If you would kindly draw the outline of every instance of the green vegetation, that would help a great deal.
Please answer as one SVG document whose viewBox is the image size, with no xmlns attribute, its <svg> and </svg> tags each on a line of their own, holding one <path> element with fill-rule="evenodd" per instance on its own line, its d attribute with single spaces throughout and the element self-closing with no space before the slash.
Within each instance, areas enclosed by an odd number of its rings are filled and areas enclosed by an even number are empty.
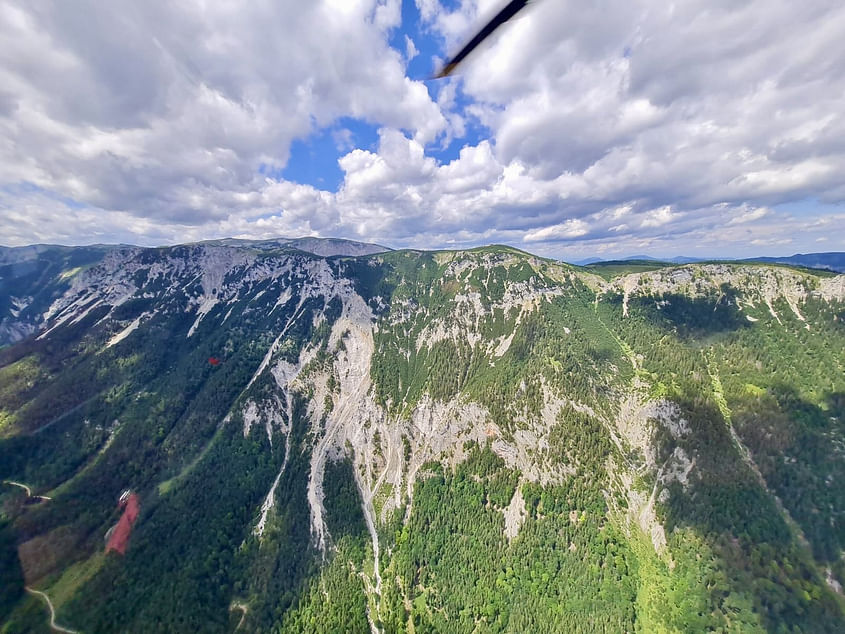
<svg viewBox="0 0 845 634">
<path fill-rule="evenodd" d="M 677 400 L 693 433 L 681 446 L 696 458 L 698 478 L 686 491 L 676 484 L 671 485 L 669 502 L 663 509 L 667 531 L 681 527 L 701 536 L 721 563 L 720 577 L 727 581 L 724 593 L 746 588 L 752 589 L 755 611 L 762 615 L 765 628 L 771 630 L 792 626 L 832 632 L 841 618 L 841 606 L 825 584 L 816 561 L 790 529 L 790 518 L 782 515 L 777 502 L 761 484 L 780 492 L 768 476 L 762 484 L 754 471 L 760 464 L 759 448 L 745 439 L 746 425 L 738 420 L 734 398 L 748 399 L 747 383 L 765 384 L 761 373 L 741 373 L 721 367 L 728 359 L 754 368 L 763 367 L 757 360 L 770 351 L 777 356 L 792 359 L 793 337 L 809 332 L 781 313 L 781 319 L 789 322 L 786 328 L 775 329 L 773 319 L 761 327 L 749 328 L 735 320 L 736 328 L 724 327 L 725 321 L 715 317 L 713 326 L 705 335 L 706 347 L 702 349 L 702 340 L 690 337 L 651 300 L 629 302 L 629 319 L 621 319 L 609 310 L 607 320 L 615 325 L 632 347 L 643 355 L 645 368 L 661 375 L 670 375 L 682 391 Z M 770 377 L 794 372 L 793 367 L 773 360 L 765 373 Z M 815 471 L 825 466 L 814 457 L 807 454 L 799 470 Z M 832 339 L 807 337 L 805 343 L 826 348 Z M 809 385 L 816 371 L 807 368 L 808 374 L 795 383 Z M 738 447 L 731 434 L 731 424 L 737 429 L 744 445 Z M 807 504 L 804 515 L 794 515 L 810 521 L 815 514 Z M 828 529 L 823 531 L 829 538 L 838 533 Z M 746 445 L 754 461 L 748 465 Z M 823 331 L 823 316 L 817 326 Z M 794 496 L 789 503 L 801 503 Z M 785 462 L 782 453 L 777 462 Z"/>
<path fill-rule="evenodd" d="M 663 262 L 648 260 L 625 260 L 621 261 L 604 261 L 588 265 L 584 267 L 588 271 L 599 275 L 605 279 L 608 280 L 624 275 L 658 270 L 673 266 L 672 264 Z"/>
<path fill-rule="evenodd" d="M 418 482 L 410 520 L 399 532 L 395 554 L 387 569 L 398 585 L 390 589 L 404 598 L 393 605 L 401 607 L 406 599 L 411 605 L 381 616 L 387 632 L 405 632 L 413 625 L 414 632 L 455 631 L 560 632 L 625 631 L 633 628 L 636 585 L 629 568 L 633 563 L 624 538 L 606 519 L 606 507 L 598 483 L 585 491 L 574 478 L 558 487 L 523 486 L 527 516 L 518 536 L 512 543 L 505 538 L 502 508 L 509 503 L 516 486 L 516 477 L 490 449 L 475 448 L 454 473 L 444 473 Z"/>
<path fill-rule="evenodd" d="M 0 622 L 5 620 L 15 605 L 24 595 L 24 585 L 23 576 L 18 558 L 13 531 L 7 520 L 0 520 L 0 568 L 3 572 L 0 578 Z"/>
<path fill-rule="evenodd" d="M 140 251 L 131 276 L 138 293 L 113 311 L 105 304 L 49 333 L 0 350 L 0 478 L 25 483 L 48 500 L 27 499 L 20 487 L 0 488 L 0 631 L 46 629 L 44 604 L 24 593 L 24 581 L 51 594 L 63 625 L 87 632 L 225 632 L 238 631 L 299 632 L 834 632 L 845 622 L 843 599 L 832 588 L 845 582 L 845 492 L 837 485 L 845 475 L 845 309 L 815 296 L 800 304 L 801 320 L 783 298 L 752 306 L 742 285 L 725 284 L 691 297 L 680 290 L 653 296 L 645 283 L 629 294 L 624 318 L 621 294 L 596 291 L 595 275 L 503 247 L 429 253 L 406 250 L 364 257 L 321 259 L 295 251 L 262 251 L 214 278 L 216 305 L 198 322 L 196 306 L 210 291 L 190 265 L 201 246 Z M 40 311 L 68 287 L 67 270 L 85 278 L 94 255 L 53 252 L 18 271 L 15 283 L 41 292 Z M 347 308 L 352 288 L 374 312 L 369 394 L 350 394 L 344 364 L 365 349 Z M 141 509 L 125 556 L 104 552 L 104 536 L 120 517 L 117 498 L 128 487 L 138 495 Z M 320 493 L 328 547 L 319 551 L 312 528 L 312 459 L 330 423 L 337 441 L 328 448 Z M 602 277 L 663 269 L 659 262 L 625 262 L 586 267 Z M 114 347 L 105 343 L 143 314 L 139 327 Z M 375 510 L 378 563 L 365 518 L 365 508 Z M 379 487 L 363 507 L 360 484 Z M 441 446 L 429 454 L 421 429 Z"/>
</svg>

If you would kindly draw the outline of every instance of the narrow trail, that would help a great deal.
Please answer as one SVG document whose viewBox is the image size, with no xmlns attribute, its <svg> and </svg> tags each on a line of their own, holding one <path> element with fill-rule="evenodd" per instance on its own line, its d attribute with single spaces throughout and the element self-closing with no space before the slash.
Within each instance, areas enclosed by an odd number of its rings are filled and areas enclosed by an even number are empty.
<svg viewBox="0 0 845 634">
<path fill-rule="evenodd" d="M 633 349 L 614 332 L 610 328 L 601 318 L 598 314 L 598 301 L 599 295 L 597 292 L 594 304 L 594 313 L 597 321 L 613 339 L 622 353 L 631 365 L 634 372 L 629 388 L 631 394 L 636 394 L 640 391 L 638 387 L 640 366 Z M 628 449 L 619 436 L 614 422 L 601 415 L 600 418 L 612 441 L 619 450 L 623 461 L 627 467 L 637 473 L 642 473 L 646 466 L 645 464 L 637 464 L 628 455 Z"/>
<path fill-rule="evenodd" d="M 158 484 L 158 490 L 160 495 L 166 494 L 172 487 L 186 476 L 192 472 L 208 453 L 211 448 L 221 435 L 225 425 L 226 421 L 225 418 L 218 426 L 213 435 L 198 454 L 177 474 Z"/>
<path fill-rule="evenodd" d="M 27 485 L 13 481 L 3 480 L 4 484 L 7 484 L 23 488 L 26 492 L 27 497 L 32 497 L 31 493 L 31 489 Z"/>
<path fill-rule="evenodd" d="M 631 364 L 635 372 L 640 368 L 636 357 L 630 346 L 608 327 L 598 314 L 598 292 L 594 304 L 594 313 L 599 324 L 604 328 L 617 344 L 625 357 Z"/>
<path fill-rule="evenodd" d="M 37 495 L 32 495 L 30 487 L 24 484 L 14 481 L 4 480 L 3 483 L 6 484 L 16 486 L 24 489 L 28 498 L 32 498 L 44 500 L 51 500 L 52 498 L 47 496 Z"/>
<path fill-rule="evenodd" d="M 774 501 L 784 520 L 802 545 L 807 548 L 812 548 L 802 528 L 795 520 L 780 498 L 768 485 L 766 480 L 753 458 L 750 451 L 743 442 L 737 433 L 732 423 L 731 412 L 726 400 L 718 370 L 710 356 L 706 357 L 708 372 L 711 378 L 714 398 L 726 424 L 731 439 L 741 458 L 754 474 L 763 490 L 770 494 Z"/>
<path fill-rule="evenodd" d="M 241 617 L 234 631 L 238 631 L 242 626 L 247 615 L 249 609 L 246 604 L 241 602 L 233 601 L 230 607 L 230 611 L 241 611 Z"/>
<path fill-rule="evenodd" d="M 88 404 L 95 399 L 101 396 L 104 393 L 101 391 L 78 404 L 67 411 L 54 418 L 45 424 L 30 432 L 27 435 L 33 436 L 42 432 L 69 416 L 73 414 Z"/>
<path fill-rule="evenodd" d="M 57 624 L 55 620 L 55 609 L 50 599 L 46 593 L 28 587 L 24 588 L 29 592 L 43 598 L 48 606 L 50 613 L 50 626 L 53 631 L 69 634 L 79 634 L 78 631 L 66 628 Z"/>
</svg>

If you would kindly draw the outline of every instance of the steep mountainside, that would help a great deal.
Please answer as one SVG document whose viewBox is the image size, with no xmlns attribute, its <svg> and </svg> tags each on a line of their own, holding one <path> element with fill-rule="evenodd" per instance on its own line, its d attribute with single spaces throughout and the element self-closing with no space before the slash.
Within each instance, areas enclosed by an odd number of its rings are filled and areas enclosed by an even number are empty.
<svg viewBox="0 0 845 634">
<path fill-rule="evenodd" d="M 122 257 L 139 252 L 139 248 L 128 245 L 96 245 L 88 247 L 69 247 L 53 245 L 33 245 L 26 247 L 0 247 L 0 347 L 17 342 L 35 332 L 43 325 L 51 303 L 68 290 L 72 278 L 84 269 L 100 263 L 110 251 L 124 251 Z M 325 257 L 344 255 L 358 256 L 389 251 L 386 247 L 342 239 L 306 238 L 295 239 L 283 238 L 268 240 L 223 239 L 205 242 L 201 245 L 238 247 L 241 251 L 275 252 L 286 250 L 303 251 Z"/>
<path fill-rule="evenodd" d="M 0 347 L 16 342 L 36 332 L 45 312 L 53 301 L 69 288 L 71 278 L 84 268 L 100 261 L 112 247 L 98 246 L 76 248 L 48 245 L 32 245 L 34 246 L 12 248 L 0 247 Z"/>
<path fill-rule="evenodd" d="M 229 244 L 200 244 L 161 249 L 112 249 L 97 257 L 38 254 L 31 276 L 0 297 L 27 318 L 29 338 L 0 351 L 0 479 L 15 483 L 0 487 L 0 614 L 9 632 L 46 627 L 43 596 L 25 593 L 24 585 L 47 594 L 63 627 L 83 631 L 483 632 L 838 631 L 845 622 L 845 515 L 845 346 L 845 276 L 820 276 L 786 267 L 743 264 L 576 268 L 501 246 L 454 252 L 397 251 L 356 257 L 321 257 L 301 251 Z M 126 554 L 111 549 L 117 523 Z"/>
</svg>

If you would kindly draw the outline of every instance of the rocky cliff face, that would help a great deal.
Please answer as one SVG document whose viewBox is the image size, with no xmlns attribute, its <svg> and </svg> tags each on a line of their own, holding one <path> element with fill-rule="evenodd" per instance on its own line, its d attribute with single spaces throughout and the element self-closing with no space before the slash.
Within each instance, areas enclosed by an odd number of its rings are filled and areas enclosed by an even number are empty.
<svg viewBox="0 0 845 634">
<path fill-rule="evenodd" d="M 676 267 L 603 279 L 593 273 L 505 248 L 429 253 L 409 251 L 335 258 L 237 245 L 202 244 L 167 249 L 111 249 L 95 262 L 58 272 L 37 316 L 6 322 L 6 337 L 33 335 L 2 353 L 1 476 L 29 482 L 52 499 L 33 511 L 21 506 L 7 512 L 25 553 L 39 539 L 55 563 L 49 570 L 21 561 L 26 580 L 62 594 L 67 617 L 92 630 L 104 627 L 100 614 L 121 614 L 134 630 L 150 621 L 180 623 L 167 607 L 181 595 L 207 623 L 222 626 L 228 606 L 252 605 L 243 616 L 254 629 L 331 623 L 332 608 L 321 605 L 321 593 L 333 592 L 336 610 L 360 601 L 371 632 L 437 627 L 471 631 L 471 624 L 522 631 L 541 613 L 551 631 L 565 631 L 585 609 L 566 579 L 534 586 L 523 562 L 527 551 L 562 575 L 580 575 L 593 604 L 584 617 L 591 627 L 721 627 L 736 619 L 754 629 L 789 620 L 823 625 L 843 618 L 835 589 L 842 579 L 839 536 L 845 502 L 829 485 L 842 471 L 843 311 L 845 276 L 823 278 L 781 267 L 709 264 Z M 125 562 L 103 559 L 94 536 L 109 522 L 112 495 L 130 486 L 141 495 L 143 512 Z M 153 585 L 154 572 L 185 585 L 176 599 L 155 599 L 135 613 L 128 597 Z M 565 611 L 503 614 L 503 586 L 540 605 L 568 605 Z M 198 503 L 216 541 L 205 535 L 185 550 L 180 544 Z M 172 569 L 155 535 L 169 535 L 189 567 Z M 467 556 L 451 573 L 437 567 L 446 555 L 422 554 L 436 545 Z M 219 580 L 212 596 L 191 600 L 189 586 L 207 575 Z M 672 611 L 648 598 L 658 591 L 695 602 Z M 444 596 L 465 591 L 468 582 L 490 590 L 452 604 Z M 499 571 L 474 549 L 486 539 L 503 564 Z M 441 496 L 464 500 L 462 510 L 446 511 L 435 501 Z M 15 296 L 5 300 L 20 314 L 35 301 Z M 791 499 L 796 476 L 812 508 Z M 73 592 L 63 590 L 83 565 L 85 581 Z M 794 365 L 802 380 L 777 365 L 785 355 Z M 773 558 L 775 573 L 760 562 L 760 551 Z M 778 591 L 795 599 L 775 605 Z M 460 524 L 464 512 L 474 513 L 471 525 Z M 800 453 L 809 441 L 816 454 Z"/>
<path fill-rule="evenodd" d="M 68 304 L 68 293 L 79 301 L 78 291 L 89 289 L 89 295 L 101 290 L 97 283 L 107 286 L 121 285 L 137 290 L 137 286 L 127 271 L 144 270 L 144 261 L 155 259 L 156 253 L 165 254 L 168 250 L 146 249 L 124 245 L 100 245 L 76 248 L 51 245 L 34 245 L 14 248 L 0 247 L 0 346 L 17 342 L 35 332 L 52 319 L 56 308 L 52 306 L 53 302 Z M 244 264 L 257 258 L 259 254 L 304 252 L 323 257 L 361 256 L 390 250 L 378 245 L 338 239 L 304 238 L 292 239 L 281 238 L 272 240 L 250 240 L 224 239 L 186 246 L 182 255 L 163 255 L 161 261 L 148 272 L 155 278 L 160 277 L 162 282 L 176 280 L 189 267 L 203 275 L 217 275 L 224 270 L 235 274 L 233 269 L 225 269 L 225 263 L 213 258 L 236 257 Z M 120 305 L 120 296 L 109 296 L 102 300 L 113 306 Z M 206 277 L 205 282 L 214 284 L 215 279 Z M 97 265 L 97 272 L 89 273 L 89 269 Z M 182 261 L 195 257 L 195 262 Z"/>
<path fill-rule="evenodd" d="M 607 286 L 606 291 L 623 293 L 623 310 L 627 311 L 628 298 L 635 296 L 659 298 L 666 295 L 678 295 L 690 298 L 715 298 L 717 302 L 728 293 L 734 294 L 739 310 L 744 306 L 753 309 L 759 304 L 764 305 L 772 317 L 779 319 L 773 304 L 784 300 L 797 318 L 802 319 L 800 305 L 814 297 L 829 302 L 841 302 L 845 298 L 844 275 L 820 278 L 815 275 L 784 267 L 723 264 L 702 264 L 669 268 L 621 276 Z"/>
</svg>

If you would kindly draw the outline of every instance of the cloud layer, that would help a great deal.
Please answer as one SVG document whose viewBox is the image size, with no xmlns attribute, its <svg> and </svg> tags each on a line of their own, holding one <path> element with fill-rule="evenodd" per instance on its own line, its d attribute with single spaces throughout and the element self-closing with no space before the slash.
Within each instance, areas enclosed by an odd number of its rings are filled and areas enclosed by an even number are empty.
<svg viewBox="0 0 845 634">
<path fill-rule="evenodd" d="M 802 3 L 772 0 L 662 2 L 631 0 L 537 2 L 462 66 L 462 76 L 441 83 L 412 81 L 405 65 L 420 52 L 419 29 L 447 55 L 498 8 L 499 2 L 465 0 L 449 11 L 436 0 L 415 0 L 420 23 L 411 31 L 397 0 L 298 2 L 38 2 L 0 0 L 0 244 L 118 242 L 157 244 L 223 236 L 324 235 L 420 247 L 506 242 L 543 254 L 575 257 L 640 252 L 721 256 L 845 249 L 845 116 L 845 6 L 825 0 Z M 377 147 L 349 149 L 337 160 L 345 178 L 336 192 L 281 179 L 293 142 L 331 126 L 345 116 L 379 128 Z M 438 150 L 456 139 L 463 146 L 454 158 L 437 161 Z M 486 139 L 465 137 L 468 124 L 486 131 Z"/>
</svg>

